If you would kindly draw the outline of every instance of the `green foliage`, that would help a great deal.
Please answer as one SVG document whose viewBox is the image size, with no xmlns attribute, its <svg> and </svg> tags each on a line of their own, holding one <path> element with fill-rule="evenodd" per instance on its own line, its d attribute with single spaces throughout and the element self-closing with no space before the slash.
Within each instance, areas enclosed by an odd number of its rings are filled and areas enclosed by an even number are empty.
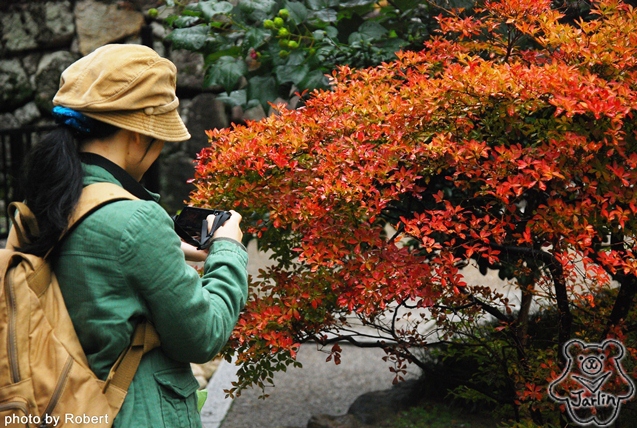
<svg viewBox="0 0 637 428">
<path fill-rule="evenodd" d="M 554 403 L 545 393 L 547 380 L 555 379 L 559 369 L 559 358 L 556 333 L 554 327 L 559 320 L 559 314 L 553 309 L 548 307 L 530 315 L 524 341 L 520 342 L 513 326 L 502 328 L 501 324 L 492 320 L 484 320 L 480 322 L 456 322 L 456 333 L 450 341 L 442 346 L 429 349 L 418 358 L 426 362 L 423 381 L 425 396 L 430 399 L 444 395 L 444 402 L 465 409 L 477 409 L 490 412 L 498 420 L 511 419 L 511 415 L 517 414 L 521 421 L 505 423 L 500 426 L 509 428 L 558 427 L 560 414 Z M 602 333 L 603 326 L 599 321 L 606 318 L 617 296 L 617 289 L 605 289 L 594 296 L 596 306 L 594 312 L 584 305 L 573 305 L 574 328 L 573 336 L 589 342 L 595 342 Z M 637 339 L 633 331 L 622 337 L 622 342 L 633 354 Z M 635 372 L 635 360 L 627 357 L 623 362 L 624 369 L 633 376 Z M 542 413 L 543 425 L 538 425 L 532 421 L 532 412 Z M 622 414 L 627 413 L 620 426 L 633 419 L 631 410 L 622 409 Z M 632 313 L 628 318 L 635 319 Z"/>
<path fill-rule="evenodd" d="M 551 374 L 550 369 L 557 369 L 557 348 L 551 327 L 558 317 L 552 312 L 534 314 L 529 324 L 524 349 L 520 349 L 520 344 L 514 331 L 509 328 L 503 329 L 495 321 L 464 322 L 456 326 L 457 332 L 451 340 L 442 346 L 429 349 L 421 359 L 426 362 L 424 383 L 431 385 L 433 389 L 426 392 L 429 397 L 440 395 L 445 396 L 445 402 L 452 403 L 461 408 L 488 411 L 496 418 L 503 420 L 509 419 L 516 413 L 530 419 L 531 410 L 542 408 L 544 417 L 558 419 L 559 413 L 548 399 L 538 392 L 545 381 Z"/>
<path fill-rule="evenodd" d="M 400 413 L 398 417 L 385 426 L 396 428 L 492 428 L 494 425 L 494 421 L 483 418 L 476 418 L 475 416 L 462 414 L 456 409 L 452 409 L 440 404 L 429 403 L 425 406 L 419 406 Z"/>
<path fill-rule="evenodd" d="M 279 98 L 287 101 L 295 93 L 305 93 L 330 87 L 327 75 L 339 65 L 366 67 L 395 59 L 395 52 L 405 49 L 419 50 L 435 24 L 432 15 L 440 12 L 428 2 L 409 0 L 384 1 L 366 0 L 353 0 L 342 2 L 334 0 L 239 0 L 236 5 L 226 1 L 207 0 L 183 5 L 168 0 L 163 8 L 149 10 L 148 17 L 164 21 L 173 30 L 168 37 L 174 48 L 196 52 L 204 55 L 206 72 L 204 86 L 221 86 L 227 94 L 219 98 L 230 106 L 240 105 L 245 109 L 260 103 L 267 113 L 270 103 Z"/>
</svg>

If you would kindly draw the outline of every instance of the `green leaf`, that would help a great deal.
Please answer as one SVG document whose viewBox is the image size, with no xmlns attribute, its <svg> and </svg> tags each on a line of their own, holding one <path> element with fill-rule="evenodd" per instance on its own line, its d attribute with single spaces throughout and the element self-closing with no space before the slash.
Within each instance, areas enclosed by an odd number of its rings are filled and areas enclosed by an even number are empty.
<svg viewBox="0 0 637 428">
<path fill-rule="evenodd" d="M 273 10 L 276 5 L 276 0 L 241 0 L 238 4 L 239 10 L 248 18 L 256 22 L 261 22 L 265 19 L 269 18 L 274 14 Z"/>
<path fill-rule="evenodd" d="M 174 27 L 174 22 L 180 17 L 176 15 L 170 15 L 166 17 L 164 23 L 165 21 L 165 26 L 168 28 Z"/>
<path fill-rule="evenodd" d="M 203 85 L 207 87 L 217 85 L 223 86 L 227 93 L 230 93 L 236 86 L 240 78 L 247 73 L 247 66 L 242 58 L 236 58 L 229 56 L 223 56 L 210 65 Z"/>
<path fill-rule="evenodd" d="M 206 44 L 206 52 L 216 52 L 230 50 L 239 47 L 236 53 L 232 53 L 228 55 L 232 56 L 236 56 L 240 54 L 241 50 L 236 38 L 234 33 L 226 34 L 228 33 L 214 33 L 215 35 L 214 39 L 209 42 L 215 42 Z"/>
<path fill-rule="evenodd" d="M 199 25 L 199 26 L 188 28 L 178 28 L 174 30 L 168 35 L 167 39 L 171 41 L 174 49 L 183 49 L 193 51 L 197 51 L 203 47 L 208 37 L 208 29 L 206 25 Z"/>
<path fill-rule="evenodd" d="M 285 64 L 288 66 L 292 67 L 300 65 L 305 62 L 306 58 L 307 55 L 305 51 L 301 50 L 298 50 L 294 51 L 289 55 Z"/>
<path fill-rule="evenodd" d="M 307 90 L 311 92 L 316 89 L 325 89 L 329 88 L 329 83 L 327 78 L 324 73 L 320 70 L 315 70 L 308 72 L 304 79 L 297 83 L 299 90 Z"/>
<path fill-rule="evenodd" d="M 338 7 L 339 5 L 339 1 L 341 0 L 306 0 L 306 6 L 312 10 L 316 11 L 327 8 L 334 7 Z"/>
<path fill-rule="evenodd" d="M 216 8 L 220 14 L 225 14 L 230 13 L 233 9 L 234 7 L 232 3 L 227 1 L 221 1 L 217 3 L 217 7 Z"/>
<path fill-rule="evenodd" d="M 395 8 L 397 8 L 402 11 L 409 10 L 420 6 L 427 10 L 431 7 L 427 3 L 419 0 L 394 0 L 393 3 Z"/>
<path fill-rule="evenodd" d="M 320 58 L 319 59 L 323 60 L 332 56 L 336 54 L 337 50 L 334 46 L 323 46 L 316 50 L 316 56 Z"/>
<path fill-rule="evenodd" d="M 301 3 L 297 1 L 289 2 L 285 1 L 284 6 L 289 12 L 289 18 L 296 26 L 302 23 L 306 20 L 308 15 L 308 11 L 306 7 Z"/>
<path fill-rule="evenodd" d="M 244 106 L 247 102 L 247 93 L 245 89 L 232 91 L 229 95 L 218 95 L 216 99 L 231 107 L 238 106 Z"/>
<path fill-rule="evenodd" d="M 207 21 L 212 21 L 214 16 L 216 15 L 216 14 L 211 4 L 213 2 L 199 2 L 198 5 L 203 17 Z"/>
<path fill-rule="evenodd" d="M 273 102 L 278 96 L 278 87 L 274 77 L 270 76 L 255 76 L 249 80 L 248 87 L 248 99 L 258 99 L 265 111 L 267 112 L 269 108 L 268 102 Z"/>
<path fill-rule="evenodd" d="M 409 44 L 406 40 L 399 38 L 388 38 L 383 44 L 383 50 L 393 52 L 394 54 Z"/>
<path fill-rule="evenodd" d="M 366 39 L 371 41 L 380 40 L 388 33 L 387 29 L 378 23 L 373 21 L 366 21 L 359 27 L 358 32 Z"/>
<path fill-rule="evenodd" d="M 200 413 L 207 399 L 208 395 L 208 391 L 205 389 L 203 390 L 197 390 L 197 408 Z"/>
<path fill-rule="evenodd" d="M 359 46 L 368 39 L 365 38 L 361 33 L 357 32 L 354 32 L 349 35 L 348 40 L 348 44 L 350 45 Z"/>
<path fill-rule="evenodd" d="M 215 1 L 202 1 L 198 3 L 198 7 L 206 20 L 211 21 L 215 15 L 223 14 L 227 14 L 233 10 L 233 5 L 226 1 L 217 2 Z"/>
<path fill-rule="evenodd" d="M 328 26 L 324 29 L 326 33 L 328 38 L 335 40 L 337 39 L 338 35 L 338 30 L 336 27 L 332 26 Z"/>
<path fill-rule="evenodd" d="M 313 34 L 313 38 L 317 41 L 322 41 L 326 34 L 327 33 L 323 30 L 316 30 L 311 34 Z"/>
<path fill-rule="evenodd" d="M 191 27 L 199 21 L 201 19 L 197 16 L 180 16 L 173 21 L 172 25 L 177 28 L 182 28 Z"/>
<path fill-rule="evenodd" d="M 241 55 L 242 51 L 241 47 L 237 46 L 233 46 L 229 48 L 221 50 L 217 50 L 213 53 L 206 56 L 205 61 L 206 65 L 211 65 L 222 57 L 226 56 L 237 57 Z"/>
<path fill-rule="evenodd" d="M 322 9 L 322 10 L 311 12 L 309 16 L 308 21 L 319 21 L 325 23 L 332 23 L 338 21 L 338 16 L 336 11 L 332 9 Z"/>
<path fill-rule="evenodd" d="M 201 16 L 201 13 L 198 7 L 198 3 L 192 3 L 187 5 L 186 5 L 182 12 L 182 15 L 193 16 Z"/>
<path fill-rule="evenodd" d="M 327 7 L 327 1 L 325 0 L 306 0 L 307 5 L 310 9 L 315 11 L 323 9 Z"/>
<path fill-rule="evenodd" d="M 250 99 L 246 104 L 244 108 L 244 110 L 247 110 L 259 106 L 257 105 L 261 105 L 260 101 L 256 99 Z"/>
<path fill-rule="evenodd" d="M 281 65 L 287 63 L 287 58 L 284 59 L 279 57 L 279 53 L 282 48 L 276 43 L 268 43 L 265 50 L 268 64 L 272 64 L 270 68 L 273 70 L 277 65 Z"/>
<path fill-rule="evenodd" d="M 309 69 L 309 65 L 305 64 L 293 66 L 289 65 L 283 65 L 276 67 L 276 70 L 275 70 L 278 83 L 281 84 L 291 82 L 297 84 L 305 78 L 308 73 Z"/>
<path fill-rule="evenodd" d="M 245 38 L 243 44 L 244 49 L 252 48 L 257 49 L 267 42 L 271 32 L 260 28 L 252 27 L 247 30 L 245 34 Z"/>
<path fill-rule="evenodd" d="M 351 0 L 344 2 L 340 3 L 340 6 L 344 8 L 350 8 L 354 7 L 365 6 L 376 3 L 376 0 Z"/>
</svg>

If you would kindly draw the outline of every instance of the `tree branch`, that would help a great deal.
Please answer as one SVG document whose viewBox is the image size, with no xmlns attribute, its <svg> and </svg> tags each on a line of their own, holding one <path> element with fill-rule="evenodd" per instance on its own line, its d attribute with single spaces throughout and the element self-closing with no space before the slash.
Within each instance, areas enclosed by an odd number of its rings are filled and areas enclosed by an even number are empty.
<svg viewBox="0 0 637 428">
<path fill-rule="evenodd" d="M 491 247 L 499 250 L 505 253 L 512 253 L 530 256 L 542 262 L 549 270 L 553 279 L 558 310 L 559 321 L 558 330 L 558 343 L 560 348 L 569 340 L 572 326 L 572 315 L 570 311 L 567 289 L 563 273 L 563 268 L 560 262 L 550 253 L 532 248 L 526 247 L 521 247 L 503 246 L 492 244 Z"/>
<path fill-rule="evenodd" d="M 467 298 L 472 302 L 472 305 L 476 305 L 480 306 L 482 310 L 489 314 L 493 316 L 500 321 L 510 323 L 514 321 L 513 317 L 508 316 L 493 306 L 492 306 L 487 303 L 482 301 L 476 297 L 472 294 L 466 291 L 462 288 L 460 288 L 462 293 L 466 294 Z"/>
<path fill-rule="evenodd" d="M 634 302 L 635 295 L 637 294 L 637 277 L 630 275 L 613 275 L 612 278 L 620 283 L 620 287 L 611 313 L 608 320 L 607 325 L 604 330 L 600 339 L 602 341 L 606 339 L 608 334 L 612 328 L 622 322 L 626 317 Z"/>
<path fill-rule="evenodd" d="M 612 328 L 622 322 L 626 317 L 632 306 L 635 296 L 637 293 L 637 278 L 633 275 L 628 275 L 621 273 L 610 274 L 613 279 L 619 282 L 620 286 L 612 311 L 609 317 L 607 325 L 604 330 L 601 338 L 602 342 L 605 339 Z M 611 248 L 615 246 L 622 246 L 623 248 L 624 241 L 623 237 L 613 236 L 611 238 Z"/>
</svg>

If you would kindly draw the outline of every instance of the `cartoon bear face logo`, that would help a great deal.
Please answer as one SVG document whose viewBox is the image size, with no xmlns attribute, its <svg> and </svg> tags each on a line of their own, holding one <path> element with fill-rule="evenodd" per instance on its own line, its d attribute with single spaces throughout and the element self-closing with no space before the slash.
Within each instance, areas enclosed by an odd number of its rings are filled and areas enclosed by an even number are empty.
<svg viewBox="0 0 637 428">
<path fill-rule="evenodd" d="M 565 404 L 567 411 L 573 422 L 583 425 L 593 424 L 600 427 L 606 427 L 613 423 L 619 414 L 621 405 L 633 397 L 635 390 L 633 382 L 626 374 L 621 364 L 621 360 L 625 354 L 625 349 L 619 341 L 612 339 L 605 340 L 602 344 L 588 344 L 576 339 L 568 341 L 564 346 L 563 353 L 566 360 L 566 366 L 560 376 L 549 384 L 549 396 L 557 402 Z"/>
</svg>

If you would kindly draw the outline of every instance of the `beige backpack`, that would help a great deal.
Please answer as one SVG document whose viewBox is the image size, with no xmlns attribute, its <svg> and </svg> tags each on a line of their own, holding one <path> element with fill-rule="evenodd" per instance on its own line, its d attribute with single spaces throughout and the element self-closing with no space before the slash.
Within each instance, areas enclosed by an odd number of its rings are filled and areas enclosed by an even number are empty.
<svg viewBox="0 0 637 428">
<path fill-rule="evenodd" d="M 147 322 L 139 324 L 134 333 L 129 347 L 122 354 L 113 367 L 106 381 L 99 380 L 89 367 L 66 308 L 56 279 L 46 258 L 18 252 L 14 249 L 29 236 L 37 236 L 38 230 L 35 218 L 27 206 L 21 203 L 12 203 L 10 209 L 14 223 L 6 248 L 0 250 L 0 427 L 67 427 L 76 426 L 109 427 L 120 409 L 143 354 L 159 345 L 159 339 L 153 327 Z M 108 183 L 99 183 L 85 187 L 68 229 L 95 210 L 112 201 L 136 198 L 119 186 Z"/>
</svg>

